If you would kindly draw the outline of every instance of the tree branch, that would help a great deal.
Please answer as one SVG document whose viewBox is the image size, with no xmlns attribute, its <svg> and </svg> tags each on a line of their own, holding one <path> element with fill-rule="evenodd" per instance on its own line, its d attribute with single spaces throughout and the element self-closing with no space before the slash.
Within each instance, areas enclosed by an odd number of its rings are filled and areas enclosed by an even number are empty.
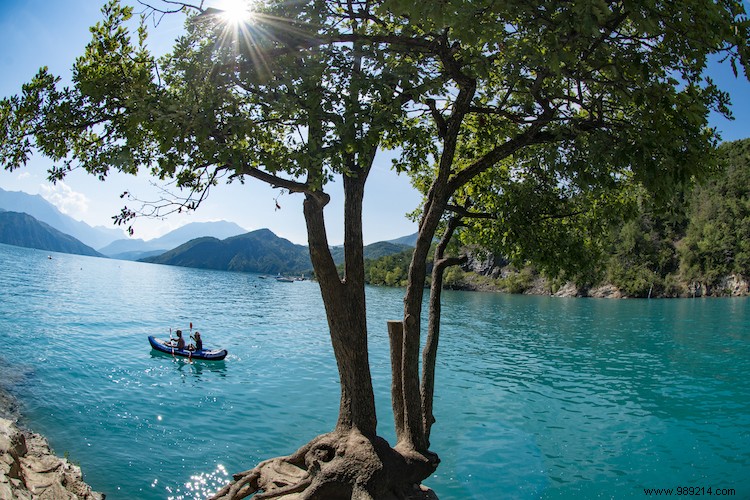
<svg viewBox="0 0 750 500">
<path fill-rule="evenodd" d="M 488 219 L 495 219 L 498 217 L 493 214 L 482 212 L 471 212 L 468 208 L 451 204 L 446 205 L 446 210 L 447 210 L 456 214 L 461 218 Z"/>
<path fill-rule="evenodd" d="M 435 250 L 430 293 L 428 331 L 422 354 L 422 381 L 420 391 L 422 414 L 422 421 L 424 438 L 428 448 L 431 428 L 435 420 L 433 413 L 433 408 L 436 362 L 440 331 L 441 297 L 444 270 L 449 266 L 460 263 L 466 257 L 456 257 L 444 258 L 444 253 L 456 229 L 460 223 L 460 217 L 451 217 L 444 233 Z"/>
<path fill-rule="evenodd" d="M 439 138 L 444 139 L 446 135 L 447 131 L 447 126 L 445 120 L 442 115 L 437 108 L 435 99 L 430 98 L 426 102 L 427 105 L 435 122 L 438 133 Z M 471 110 L 471 106 L 469 109 Z"/>
<path fill-rule="evenodd" d="M 226 169 L 234 169 L 235 173 L 231 175 L 231 178 L 247 175 L 264 182 L 275 188 L 281 188 L 286 189 L 291 193 L 303 193 L 316 196 L 327 195 L 321 191 L 314 191 L 308 183 L 304 183 L 281 177 L 267 172 L 255 167 L 247 167 L 235 168 L 227 165 Z M 326 201 L 324 205 L 328 203 Z"/>
<path fill-rule="evenodd" d="M 540 133 L 543 127 L 551 119 L 550 113 L 544 113 L 549 116 L 543 116 L 523 132 L 508 140 L 502 144 L 495 147 L 468 167 L 460 171 L 453 175 L 449 182 L 449 191 L 452 193 L 462 186 L 468 183 L 475 177 L 522 148 L 534 144 L 543 143 L 550 139 L 543 137 Z"/>
</svg>

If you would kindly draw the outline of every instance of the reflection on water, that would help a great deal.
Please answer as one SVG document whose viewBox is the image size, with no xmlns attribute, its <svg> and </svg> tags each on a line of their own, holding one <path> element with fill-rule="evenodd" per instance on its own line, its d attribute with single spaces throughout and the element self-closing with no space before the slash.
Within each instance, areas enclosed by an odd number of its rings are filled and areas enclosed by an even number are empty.
<svg viewBox="0 0 750 500">
<path fill-rule="evenodd" d="M 167 500 L 204 499 L 214 494 L 231 480 L 230 476 L 225 467 L 220 463 L 213 472 L 207 473 L 201 473 L 191 476 L 188 482 L 180 486 L 166 488 L 167 496 Z M 159 481 L 154 479 L 153 487 L 157 487 Z"/>
<path fill-rule="evenodd" d="M 171 355 L 160 351 L 152 350 L 150 354 L 151 358 L 158 360 L 164 360 L 171 361 L 179 372 L 188 375 L 195 376 L 199 381 L 201 376 L 205 372 L 212 372 L 221 377 L 227 377 L 227 365 L 225 360 L 219 360 L 213 361 L 197 359 L 191 359 L 183 357 Z"/>
</svg>

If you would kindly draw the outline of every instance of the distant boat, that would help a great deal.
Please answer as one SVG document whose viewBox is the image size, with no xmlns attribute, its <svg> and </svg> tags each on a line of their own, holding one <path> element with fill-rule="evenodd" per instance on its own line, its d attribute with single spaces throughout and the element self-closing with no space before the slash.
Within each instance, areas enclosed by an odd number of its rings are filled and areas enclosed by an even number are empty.
<svg viewBox="0 0 750 500">
<path fill-rule="evenodd" d="M 279 282 L 283 282 L 290 283 L 296 281 L 292 278 L 282 276 L 278 276 L 274 279 Z"/>
</svg>

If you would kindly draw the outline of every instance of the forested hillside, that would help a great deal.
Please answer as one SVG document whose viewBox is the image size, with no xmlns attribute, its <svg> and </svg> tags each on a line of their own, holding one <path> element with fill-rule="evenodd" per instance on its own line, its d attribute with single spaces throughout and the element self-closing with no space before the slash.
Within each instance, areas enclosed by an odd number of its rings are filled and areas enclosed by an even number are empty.
<svg viewBox="0 0 750 500">
<path fill-rule="evenodd" d="M 694 190 L 692 194 L 688 212 L 688 223 L 685 236 L 679 248 L 682 262 L 682 275 L 686 280 L 715 285 L 728 275 L 750 276 L 750 139 L 727 144 L 721 148 L 725 164 L 723 175 L 717 176 Z"/>
<path fill-rule="evenodd" d="M 91 256 L 103 256 L 91 248 L 72 236 L 63 233 L 27 214 L 0 209 L 0 243 L 57 252 Z"/>
<path fill-rule="evenodd" d="M 565 294 L 637 297 L 665 297 L 719 295 L 747 295 L 750 275 L 750 139 L 722 144 L 719 148 L 720 166 L 715 173 L 698 185 L 677 193 L 666 202 L 659 203 L 645 193 L 640 193 L 632 213 L 614 223 L 603 245 L 603 256 L 585 275 L 576 277 L 546 276 L 536 271 L 533 262 L 513 263 L 492 255 L 492 249 L 461 249 L 470 256 L 463 268 L 451 268 L 446 273 L 445 286 L 449 288 L 495 290 L 517 293 L 559 293 L 562 288 Z M 367 262 L 369 283 L 396 286 L 401 285 L 407 274 L 410 251 Z"/>
<path fill-rule="evenodd" d="M 303 246 L 294 244 L 287 240 L 279 237 L 267 229 L 261 229 L 222 240 L 211 237 L 194 239 L 161 255 L 142 259 L 146 262 L 187 267 L 220 270 L 266 273 L 292 273 L 309 272 L 311 266 L 307 249 Z"/>
<path fill-rule="evenodd" d="M 659 211 L 652 200 L 644 199 L 637 217 L 614 229 L 610 244 L 610 257 L 604 268 L 604 280 L 615 285 L 627 296 L 648 296 L 649 292 L 662 296 L 684 296 L 748 294 L 746 280 L 750 274 L 750 165 L 750 139 L 723 144 L 719 149 L 720 167 L 715 174 L 690 190 L 677 195 L 667 211 Z"/>
</svg>

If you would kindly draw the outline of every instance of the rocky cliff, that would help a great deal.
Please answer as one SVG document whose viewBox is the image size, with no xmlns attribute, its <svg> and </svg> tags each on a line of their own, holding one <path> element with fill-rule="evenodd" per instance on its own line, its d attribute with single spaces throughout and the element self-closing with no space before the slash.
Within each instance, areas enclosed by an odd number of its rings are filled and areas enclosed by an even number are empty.
<svg viewBox="0 0 750 500">
<path fill-rule="evenodd" d="M 21 431 L 11 420 L 0 418 L 0 500 L 99 500 L 104 499 L 104 495 L 91 490 L 90 486 L 83 482 L 81 470 L 66 459 L 55 456 L 50 449 L 46 440 L 38 434 Z"/>
<path fill-rule="evenodd" d="M 451 281 L 446 280 L 447 286 L 454 289 L 474 291 L 494 291 L 510 293 L 520 293 L 530 295 L 549 295 L 559 297 L 627 298 L 630 296 L 611 283 L 601 283 L 587 287 L 570 282 L 562 284 L 554 283 L 531 268 L 517 269 L 508 263 L 506 259 L 488 254 L 476 254 L 468 253 L 467 260 L 461 267 L 461 273 L 451 275 Z M 737 297 L 750 296 L 750 281 L 747 276 L 730 275 L 724 277 L 712 286 L 705 283 L 676 282 L 667 294 L 662 290 L 649 291 L 648 298 L 667 297 Z"/>
<path fill-rule="evenodd" d="M 51 450 L 45 438 L 38 434 L 19 429 L 15 422 L 18 407 L 15 400 L 0 387 L 0 500 L 103 500 L 106 495 L 92 491 L 91 487 L 83 481 L 80 468 L 64 458 L 57 457 Z"/>
</svg>

